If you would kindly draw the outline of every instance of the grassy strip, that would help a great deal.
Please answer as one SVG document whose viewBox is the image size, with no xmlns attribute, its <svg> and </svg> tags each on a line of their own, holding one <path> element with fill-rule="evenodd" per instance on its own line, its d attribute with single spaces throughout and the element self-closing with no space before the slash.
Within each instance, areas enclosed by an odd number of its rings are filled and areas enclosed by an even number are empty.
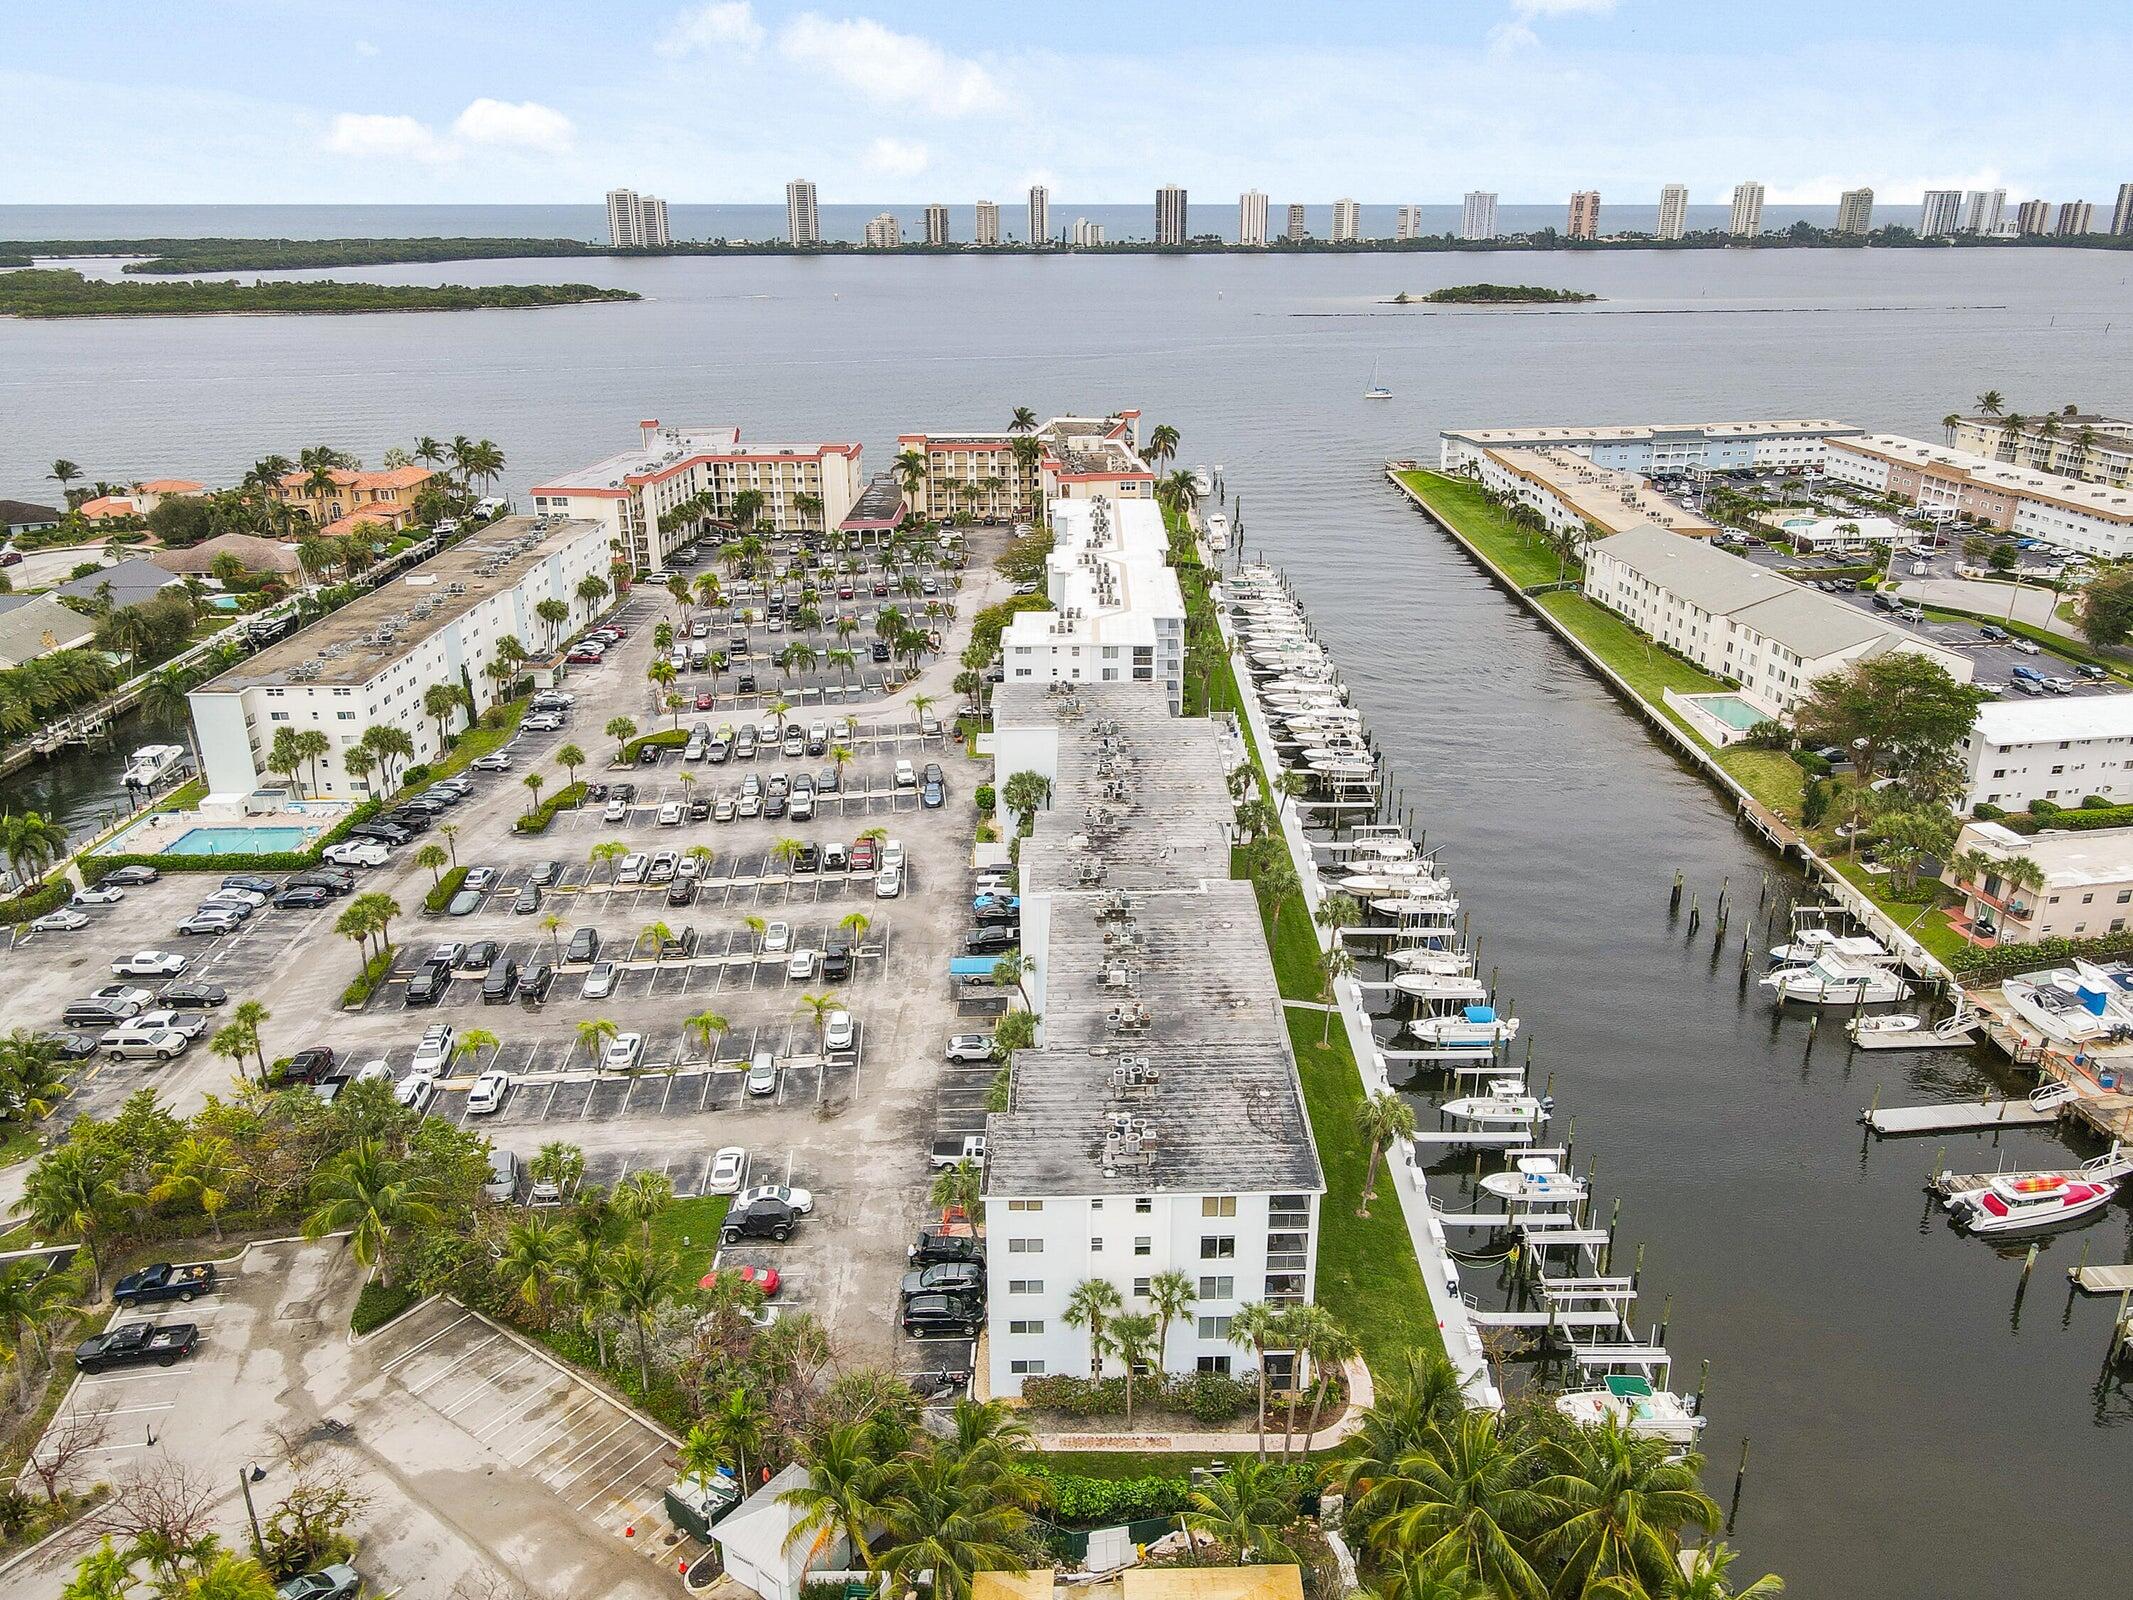
<svg viewBox="0 0 2133 1600">
<path fill-rule="evenodd" d="M 544 833 L 561 810 L 578 806 L 582 803 L 587 792 L 587 785 L 583 780 L 564 787 L 543 801 L 533 810 L 519 817 L 514 825 L 515 832 L 528 835 Z"/>
<path fill-rule="evenodd" d="M 709 1268 L 718 1243 L 719 1229 L 731 1202 L 728 1195 L 708 1195 L 676 1201 L 653 1218 L 651 1229 L 653 1245 L 677 1252 L 677 1266 L 671 1281 L 677 1293 L 692 1292 Z"/>
<path fill-rule="evenodd" d="M 1888 874 L 1869 873 L 1856 855 L 1846 856 L 1826 852 L 1824 859 L 1939 960 L 1954 969 L 1975 958 L 1979 951 L 1953 929 L 1946 913 L 1953 894 L 1937 880 L 1921 879 L 1912 890 L 1900 893 L 1893 887 Z"/>
<path fill-rule="evenodd" d="M 392 969 L 394 950 L 389 947 L 368 960 L 357 976 L 343 992 L 341 1003 L 344 1009 L 360 1008 L 384 982 Z"/>
<path fill-rule="evenodd" d="M 195 811 L 207 792 L 205 780 L 201 777 L 187 781 L 171 791 L 155 804 L 153 809 L 159 812 Z"/>
<path fill-rule="evenodd" d="M 515 737 L 528 705 L 528 700 L 521 699 L 492 705 L 490 712 L 502 711 L 496 727 L 477 724 L 461 733 L 449 751 L 425 768 L 411 769 L 403 778 L 403 787 L 389 799 L 397 801 L 419 783 L 425 787 L 465 769 L 473 760 L 496 751 Z"/>
<path fill-rule="evenodd" d="M 1578 575 L 1574 566 L 1566 572 L 1562 558 L 1536 534 L 1518 527 L 1489 499 L 1480 484 L 1421 469 L 1402 471 L 1395 475 L 1444 520 L 1451 523 L 1514 583 L 1522 587 L 1554 583 Z"/>
<path fill-rule="evenodd" d="M 664 749 L 685 747 L 691 735 L 691 729 L 669 728 L 639 735 L 626 742 L 619 750 L 616 765 L 632 765 L 636 763 L 641 751 L 648 747 Z"/>
<path fill-rule="evenodd" d="M 431 915 L 443 914 L 453 898 L 460 890 L 469 871 L 467 866 L 455 866 L 443 874 L 424 896 L 424 911 Z"/>
</svg>

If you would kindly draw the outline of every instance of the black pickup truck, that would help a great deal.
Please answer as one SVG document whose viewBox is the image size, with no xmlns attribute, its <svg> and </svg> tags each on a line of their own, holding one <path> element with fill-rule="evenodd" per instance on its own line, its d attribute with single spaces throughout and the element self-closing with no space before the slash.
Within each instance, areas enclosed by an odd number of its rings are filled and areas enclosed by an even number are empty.
<svg viewBox="0 0 2133 1600">
<path fill-rule="evenodd" d="M 198 1344 L 198 1327 L 190 1323 L 157 1324 L 146 1322 L 128 1322 L 81 1342 L 75 1350 L 76 1367 L 85 1372 L 99 1372 L 109 1368 L 152 1363 L 167 1367 L 190 1355 Z"/>
<path fill-rule="evenodd" d="M 165 1262 L 149 1266 L 120 1278 L 113 1286 L 113 1299 L 121 1307 L 175 1301 L 187 1304 L 199 1296 L 213 1293 L 217 1285 L 217 1270 L 214 1263 L 177 1264 Z"/>
</svg>

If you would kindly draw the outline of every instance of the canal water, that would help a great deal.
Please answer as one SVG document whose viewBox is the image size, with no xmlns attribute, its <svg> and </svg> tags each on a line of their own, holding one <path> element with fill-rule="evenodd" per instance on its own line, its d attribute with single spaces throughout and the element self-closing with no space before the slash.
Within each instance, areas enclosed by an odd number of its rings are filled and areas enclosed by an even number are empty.
<svg viewBox="0 0 2133 1600">
<path fill-rule="evenodd" d="M 2023 1296 L 2018 1258 L 1952 1234 L 1922 1194 L 1935 1143 L 1864 1144 L 1855 1119 L 1879 1086 L 1884 1104 L 1974 1089 L 1979 1069 L 1962 1058 L 1846 1057 L 1841 1031 L 1782 1016 L 1737 980 L 1740 914 L 1722 953 L 1666 910 L 1675 870 L 1710 904 L 1727 878 L 1750 907 L 1773 860 L 1576 662 L 1380 479 L 1388 455 L 1434 456 L 1438 428 L 1509 421 L 1831 417 L 1919 435 L 1990 387 L 2020 411 L 2133 406 L 2133 262 L 2102 252 L 1753 252 L 1628 256 L 824 260 L 472 263 L 364 274 L 403 282 L 592 280 L 642 289 L 646 304 L 439 316 L 0 325 L 0 493 L 23 495 L 63 453 L 102 476 L 232 478 L 260 454 L 331 442 L 370 458 L 421 433 L 489 436 L 505 449 L 514 491 L 629 443 L 636 418 L 740 425 L 752 441 L 857 439 L 883 471 L 900 430 L 1004 426 L 1012 407 L 1097 410 L 1133 405 L 1184 433 L 1183 462 L 1226 465 L 1250 548 L 1286 565 L 1354 687 L 1522 1017 L 1606 1207 L 1621 1196 L 1624 1240 L 1646 1242 L 1647 1315 L 1673 1296 L 1669 1338 L 1689 1381 L 1711 1359 L 1710 1489 L 1726 1501 L 1744 1435 L 1753 1453 L 1734 1539 L 1802 1595 L 1904 1598 L 2125 1589 L 2115 1510 L 2133 1404 L 2101 1371 L 2109 1311 L 2066 1301 L 2063 1269 L 2087 1242 L 2092 1261 L 2129 1259 L 2126 1210 L 2049 1243 Z M 1394 308 L 1390 295 L 1483 278 L 1591 290 L 1598 304 L 1540 312 Z M 2000 1152 L 1971 1136 L 1944 1141 L 1948 1163 L 1993 1167 Z M 2009 1160 L 2064 1159 L 2048 1136 L 2007 1136 Z M 1363 400 L 1374 367 L 1395 398 Z"/>
</svg>

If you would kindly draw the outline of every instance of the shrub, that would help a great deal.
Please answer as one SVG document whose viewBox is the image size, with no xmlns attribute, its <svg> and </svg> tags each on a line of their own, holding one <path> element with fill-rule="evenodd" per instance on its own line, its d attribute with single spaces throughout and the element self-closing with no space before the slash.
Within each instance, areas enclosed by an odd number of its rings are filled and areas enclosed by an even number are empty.
<svg viewBox="0 0 2133 1600">
<path fill-rule="evenodd" d="M 431 772 L 430 764 L 425 762 L 417 762 L 408 766 L 400 775 L 402 788 L 409 787 L 427 780 Z"/>
<path fill-rule="evenodd" d="M 463 885 L 469 869 L 463 865 L 448 870 L 426 894 L 424 900 L 424 910 L 431 915 L 442 914 L 448 907 L 453 897 Z"/>
<path fill-rule="evenodd" d="M 560 810 L 578 806 L 584 800 L 588 785 L 583 781 L 565 786 L 544 800 L 533 810 L 521 816 L 514 825 L 516 831 L 522 834 L 538 834 L 546 831 Z"/>
<path fill-rule="evenodd" d="M 2063 809 L 2055 803 L 2042 798 L 2037 798 L 2029 802 L 2027 809 L 2033 816 L 2044 817 L 2053 816 Z"/>
<path fill-rule="evenodd" d="M 624 762 L 635 762 L 643 748 L 649 747 L 666 749 L 684 747 L 690 737 L 690 730 L 671 728 L 637 736 L 623 745 L 622 756 Z"/>
<path fill-rule="evenodd" d="M 1174 1515 L 1186 1508 L 1190 1487 L 1188 1479 L 1151 1476 L 1121 1479 L 1086 1477 L 1039 1467 L 1036 1471 L 1050 1486 L 1055 1516 L 1062 1525 L 1096 1527 Z"/>
<path fill-rule="evenodd" d="M 1227 1375 L 1209 1371 L 1196 1371 L 1168 1378 L 1164 1384 L 1166 1404 L 1204 1423 L 1224 1422 L 1256 1407 L 1256 1385 Z"/>
<path fill-rule="evenodd" d="M 0 924 L 20 924 L 62 907 L 72 896 L 72 884 L 63 878 L 42 882 L 35 888 L 0 901 Z"/>
<path fill-rule="evenodd" d="M 358 1335 L 365 1334 L 385 1325 L 410 1307 L 419 1297 L 415 1289 L 406 1285 L 389 1287 L 380 1280 L 374 1279 L 363 1285 L 351 1316 L 351 1330 Z"/>
<path fill-rule="evenodd" d="M 2105 797 L 2092 794 L 2084 797 L 2081 802 L 2081 809 L 2086 810 L 2111 809 L 2119 804 Z"/>
<path fill-rule="evenodd" d="M 1979 820 L 1996 820 L 2006 816 L 2005 810 L 1988 802 L 1980 802 L 1973 809 L 1973 817 Z"/>
<path fill-rule="evenodd" d="M 1827 812 L 1830 798 L 1829 785 L 1818 778 L 1810 779 L 1802 791 L 1801 818 L 1803 827 L 1812 828 L 1818 826 Z"/>
<path fill-rule="evenodd" d="M 997 842 L 999 837 L 999 831 L 996 825 L 989 821 L 980 821 L 977 826 L 975 832 L 975 840 L 980 843 L 988 843 Z"/>
<path fill-rule="evenodd" d="M 341 1002 L 344 1009 L 359 1009 L 384 981 L 392 970 L 394 951 L 389 948 L 372 957 L 357 976 L 343 992 Z"/>
<path fill-rule="evenodd" d="M 976 787 L 974 794 L 977 809 L 982 813 L 989 813 L 995 809 L 996 799 L 995 787 L 991 784 L 981 784 Z"/>
<path fill-rule="evenodd" d="M 2003 826 L 2018 834 L 2033 835 L 2046 826 L 2056 830 L 2084 831 L 2133 825 L 2133 805 L 2120 803 L 2100 808 L 2064 809 L 2054 807 L 2047 813 L 2030 812 L 2003 814 L 1999 819 Z M 1984 816 L 1982 807 L 1977 815 Z"/>
<path fill-rule="evenodd" d="M 1828 777 L 1832 769 L 1830 762 L 1815 751 L 1802 748 L 1791 751 L 1791 758 L 1809 777 L 1820 778 Z"/>
</svg>

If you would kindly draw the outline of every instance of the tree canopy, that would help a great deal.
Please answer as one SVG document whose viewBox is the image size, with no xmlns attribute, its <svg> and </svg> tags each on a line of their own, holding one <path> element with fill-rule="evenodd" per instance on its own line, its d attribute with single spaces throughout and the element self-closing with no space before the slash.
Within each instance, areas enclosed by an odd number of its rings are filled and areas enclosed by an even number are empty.
<svg viewBox="0 0 2133 1600">
<path fill-rule="evenodd" d="M 1985 691 L 1960 682 L 1929 657 L 1904 649 L 1864 660 L 1816 680 L 1794 710 L 1794 727 L 1805 742 L 1843 747 L 1851 756 L 1863 783 L 1885 774 L 1904 781 L 1946 771 L 1975 719 L 1976 708 L 1988 697 Z"/>
</svg>

